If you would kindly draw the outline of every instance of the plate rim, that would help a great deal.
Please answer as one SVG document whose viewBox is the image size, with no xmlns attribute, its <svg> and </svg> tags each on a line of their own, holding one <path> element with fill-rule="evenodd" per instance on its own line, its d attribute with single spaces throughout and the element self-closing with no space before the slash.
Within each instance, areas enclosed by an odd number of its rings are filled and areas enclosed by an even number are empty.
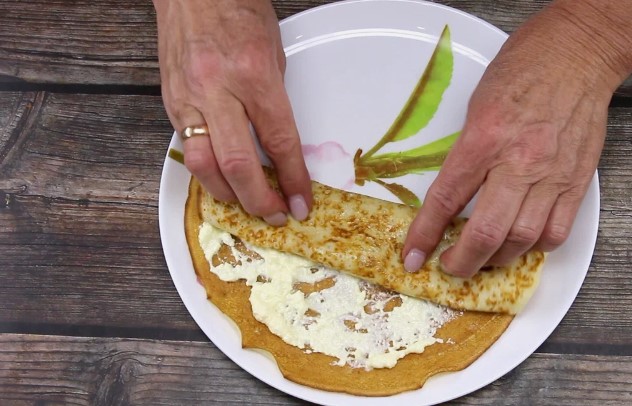
<svg viewBox="0 0 632 406">
<path fill-rule="evenodd" d="M 366 404 L 378 404 L 380 400 L 391 403 L 398 395 L 383 397 L 370 397 L 323 391 L 295 383 L 286 379 L 281 374 L 281 380 L 291 384 L 289 389 L 276 384 L 273 376 L 261 376 L 255 365 L 248 365 L 244 360 L 236 359 L 238 354 L 227 351 L 216 342 L 215 334 L 209 332 L 208 326 L 203 326 L 197 310 L 192 310 L 189 295 L 196 294 L 186 291 L 180 280 L 183 264 L 175 264 L 169 253 L 169 239 L 173 238 L 174 230 L 167 228 L 165 219 L 168 195 L 166 191 L 171 168 L 179 164 L 169 158 L 167 150 L 161 176 L 159 192 L 159 224 L 161 243 L 171 278 L 185 307 L 198 326 L 215 346 L 232 361 L 255 378 L 280 391 L 300 399 L 327 405 L 333 405 L 358 399 Z M 447 397 L 442 398 L 438 402 L 449 401 L 471 393 L 490 384 L 506 374 L 526 360 L 552 333 L 560 323 L 577 297 L 588 271 L 596 244 L 601 202 L 597 170 L 594 175 L 586 196 L 591 192 L 596 199 L 593 215 L 597 218 L 590 231 L 595 236 L 590 242 L 592 249 L 583 276 L 576 281 L 576 289 L 572 290 L 572 299 L 568 304 L 559 309 L 560 319 L 542 335 L 543 339 L 532 342 L 533 350 L 527 353 L 511 366 L 499 369 L 481 382 L 466 389 L 454 391 Z M 420 0 L 345 0 L 308 9 L 279 21 L 281 27 L 290 22 L 323 9 L 326 9 L 358 3 L 417 3 L 446 10 L 484 25 L 506 38 L 508 37 L 504 31 L 477 17 L 449 6 Z M 182 146 L 179 138 L 174 131 L 169 147 Z M 183 265 L 194 273 L 187 247 L 188 263 Z M 423 391 L 432 380 L 432 378 L 422 388 L 404 393 L 409 394 Z M 517 316 L 508 327 L 507 332 L 515 325 L 520 316 Z M 306 393 L 299 393 L 291 387 L 295 385 Z M 215 307 L 207 298 L 204 292 L 204 298 L 209 306 Z M 483 355 L 493 350 L 495 343 Z M 238 351 L 250 351 L 240 347 Z M 178 231 L 184 235 L 184 229 Z M 322 399 L 319 393 L 324 397 L 329 399 Z M 417 400 L 423 403 L 423 398 Z M 223 318 L 229 319 L 222 313 Z M 184 223 L 182 217 L 179 222 Z M 201 293 L 204 289 L 200 285 Z M 506 335 L 506 331 L 499 340 Z M 276 369 L 276 362 L 272 361 Z M 338 397 L 344 398 L 336 401 Z"/>
</svg>

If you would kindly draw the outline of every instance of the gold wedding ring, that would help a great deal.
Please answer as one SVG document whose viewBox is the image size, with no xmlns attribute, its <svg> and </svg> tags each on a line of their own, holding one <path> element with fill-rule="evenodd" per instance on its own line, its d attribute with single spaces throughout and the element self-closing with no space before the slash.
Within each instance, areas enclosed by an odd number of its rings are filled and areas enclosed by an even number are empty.
<svg viewBox="0 0 632 406">
<path fill-rule="evenodd" d="M 192 126 L 185 127 L 183 131 L 180 134 L 182 140 L 186 140 L 193 137 L 198 136 L 209 136 L 210 134 L 207 125 L 198 125 Z"/>
</svg>

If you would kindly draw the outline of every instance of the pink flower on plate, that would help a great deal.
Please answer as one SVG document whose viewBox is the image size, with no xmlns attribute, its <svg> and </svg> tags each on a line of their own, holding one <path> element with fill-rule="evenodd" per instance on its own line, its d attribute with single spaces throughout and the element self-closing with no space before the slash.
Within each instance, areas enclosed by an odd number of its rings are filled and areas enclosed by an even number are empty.
<svg viewBox="0 0 632 406">
<path fill-rule="evenodd" d="M 332 141 L 328 141 L 318 145 L 306 144 L 302 145 L 302 150 L 311 179 L 339 189 L 348 190 L 353 186 L 355 179 L 355 170 L 353 160 L 353 156 L 345 151 L 343 147 L 339 143 Z"/>
</svg>

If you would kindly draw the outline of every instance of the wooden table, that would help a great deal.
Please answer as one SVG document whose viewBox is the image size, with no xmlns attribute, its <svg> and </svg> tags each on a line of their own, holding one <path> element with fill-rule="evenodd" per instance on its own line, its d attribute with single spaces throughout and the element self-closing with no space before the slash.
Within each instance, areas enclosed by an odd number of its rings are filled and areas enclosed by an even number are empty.
<svg viewBox="0 0 632 406">
<path fill-rule="evenodd" d="M 297 400 L 261 383 L 231 362 L 207 339 L 186 311 L 172 283 L 163 256 L 158 230 L 158 188 L 164 156 L 172 130 L 161 103 L 155 39 L 155 16 L 150 1 L 106 0 L 34 0 L 26 1 L 0 0 L 0 404 L 75 404 L 79 405 L 240 403 L 247 404 L 301 404 Z M 505 377 L 454 404 L 632 404 L 632 302 L 631 240 L 632 234 L 632 85 L 628 82 L 617 93 L 611 104 L 607 143 L 600 163 L 601 213 L 599 237 L 588 277 L 573 307 L 558 328 L 534 355 Z M 509 32 L 548 2 L 543 0 L 447 0 L 441 2 L 474 14 Z M 280 18 L 329 1 L 321 0 L 291 0 L 274 2 Z"/>
</svg>

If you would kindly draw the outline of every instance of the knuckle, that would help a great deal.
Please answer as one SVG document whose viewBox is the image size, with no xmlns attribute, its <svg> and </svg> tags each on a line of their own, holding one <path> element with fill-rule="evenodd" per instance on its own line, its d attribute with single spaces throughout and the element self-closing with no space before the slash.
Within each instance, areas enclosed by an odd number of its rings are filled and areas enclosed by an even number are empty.
<svg viewBox="0 0 632 406">
<path fill-rule="evenodd" d="M 460 211 L 461 207 L 461 203 L 454 187 L 448 182 L 434 183 L 429 191 L 428 196 L 426 196 L 426 201 L 432 205 L 438 213 L 440 215 L 446 217 L 450 217 Z"/>
<path fill-rule="evenodd" d="M 272 135 L 260 138 L 261 145 L 266 152 L 273 158 L 282 158 L 298 153 L 300 150 L 300 142 L 298 138 L 284 132 L 278 132 L 278 131 Z"/>
<path fill-rule="evenodd" d="M 255 216 L 264 216 L 276 211 L 278 211 L 274 209 L 275 203 L 271 198 L 269 192 L 263 195 L 265 196 L 255 199 L 251 199 L 242 202 L 244 209 L 249 213 Z"/>
<path fill-rule="evenodd" d="M 415 223 L 409 228 L 408 236 L 407 239 L 415 242 L 415 246 L 419 246 L 422 248 L 432 245 L 433 241 L 433 237 L 427 232 L 429 231 L 427 228 Z"/>
<path fill-rule="evenodd" d="M 237 201 L 236 197 L 232 191 L 210 186 L 211 187 L 207 187 L 210 194 L 214 198 L 218 200 L 223 202 L 232 203 Z"/>
<path fill-rule="evenodd" d="M 570 227 L 563 225 L 552 225 L 543 235 L 543 242 L 546 247 L 556 248 L 564 243 L 568 237 L 570 233 Z"/>
<path fill-rule="evenodd" d="M 578 181 L 577 176 L 576 179 L 572 181 L 572 185 L 568 186 L 566 191 L 564 191 L 564 195 L 568 200 L 573 202 L 573 206 L 578 205 L 583 198 L 589 185 L 590 179 L 584 182 Z M 578 184 L 578 182 L 582 182 Z"/>
<path fill-rule="evenodd" d="M 479 224 L 474 225 L 471 230 L 470 237 L 472 243 L 475 248 L 481 251 L 495 251 L 502 243 L 504 238 L 503 231 L 495 222 L 484 222 Z"/>
<path fill-rule="evenodd" d="M 468 278 L 474 275 L 477 270 L 470 267 L 465 267 L 457 265 L 456 266 L 448 261 L 446 261 L 442 256 L 439 263 L 442 271 L 446 273 L 457 277 L 464 278 Z"/>
<path fill-rule="evenodd" d="M 538 168 L 544 169 L 554 163 L 558 158 L 558 149 L 556 131 L 550 123 L 546 122 L 536 122 L 526 126 L 521 131 L 520 135 L 511 146 L 507 155 L 508 161 L 513 162 L 518 173 L 528 173 L 533 171 Z"/>
<path fill-rule="evenodd" d="M 253 163 L 253 157 L 245 151 L 240 150 L 236 150 L 224 154 L 220 157 L 218 157 L 218 165 L 225 177 L 233 179 L 243 179 L 248 176 Z"/>
<path fill-rule="evenodd" d="M 511 264 L 511 262 L 514 258 L 514 255 L 518 256 L 516 255 L 518 254 L 512 254 L 514 253 L 509 254 L 505 252 L 495 254 L 488 262 L 488 265 L 495 266 L 505 266 Z"/>
<path fill-rule="evenodd" d="M 254 216 L 261 216 L 265 215 L 266 211 L 266 206 L 259 201 L 244 201 L 243 200 L 242 205 L 245 211 Z"/>
<path fill-rule="evenodd" d="M 511 229 L 507 236 L 506 241 L 515 245 L 522 246 L 531 246 L 537 241 L 539 236 L 538 231 L 534 226 L 530 225 L 520 224 L 515 224 Z"/>
<path fill-rule="evenodd" d="M 468 121 L 463 132 L 464 142 L 470 151 L 477 151 L 484 156 L 495 156 L 498 163 L 504 166 L 513 175 L 523 176 L 548 173 L 554 163 L 560 159 L 560 149 L 558 143 L 558 130 L 555 124 L 547 120 L 541 120 L 526 116 L 523 112 L 516 111 L 496 102 L 479 102 L 468 116 Z M 474 155 L 471 159 L 479 159 Z"/>
<path fill-rule="evenodd" d="M 232 72 L 237 80 L 241 81 L 245 81 L 251 85 L 255 84 L 259 84 L 265 81 L 271 71 L 271 65 L 274 58 L 274 53 L 270 51 L 269 45 L 266 41 L 254 40 L 247 44 L 233 57 L 231 65 Z"/>
<path fill-rule="evenodd" d="M 513 153 L 509 155 L 509 159 L 515 163 L 516 169 L 518 174 L 523 174 L 533 172 L 534 169 L 541 168 L 550 164 L 554 161 L 556 156 L 555 151 L 544 149 L 540 146 L 520 144 L 514 147 Z"/>
<path fill-rule="evenodd" d="M 183 67 L 184 75 L 186 83 L 192 88 L 203 88 L 209 83 L 215 80 L 222 72 L 222 63 L 221 56 L 215 51 L 206 47 L 198 46 L 194 46 L 195 51 L 190 51 L 191 53 Z"/>
<path fill-rule="evenodd" d="M 476 151 L 496 151 L 502 143 L 507 134 L 507 119 L 506 115 L 498 105 L 490 103 L 476 105 L 468 117 L 463 133 L 466 137 L 464 140 L 470 149 Z"/>
<path fill-rule="evenodd" d="M 573 165 L 561 165 L 556 174 L 554 180 L 559 187 L 564 188 L 572 187 L 572 185 L 578 180 L 577 173 L 577 168 Z"/>
<path fill-rule="evenodd" d="M 467 123 L 483 130 L 495 129 L 501 127 L 505 122 L 507 118 L 507 112 L 504 104 L 494 98 L 491 99 L 487 98 L 483 100 L 475 94 L 470 100 L 468 110 L 471 111 L 473 120 L 468 121 Z"/>
</svg>

